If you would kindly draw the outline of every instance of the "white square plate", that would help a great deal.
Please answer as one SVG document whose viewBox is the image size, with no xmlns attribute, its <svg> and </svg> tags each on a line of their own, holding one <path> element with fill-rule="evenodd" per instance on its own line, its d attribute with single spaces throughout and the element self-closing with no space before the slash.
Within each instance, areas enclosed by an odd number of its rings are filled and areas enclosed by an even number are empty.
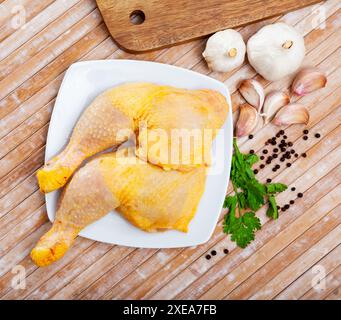
<svg viewBox="0 0 341 320">
<path fill-rule="evenodd" d="M 221 211 L 228 183 L 231 163 L 233 130 L 232 123 L 231 101 L 229 93 L 225 85 L 218 81 L 198 73 L 169 65 L 151 62 L 128 60 L 103 60 L 95 61 L 78 62 L 70 66 L 66 73 L 58 94 L 51 119 L 48 134 L 45 158 L 46 161 L 61 151 L 66 144 L 78 119 L 84 110 L 98 94 L 109 88 L 123 83 L 141 81 L 192 89 L 215 89 L 225 96 L 230 107 L 227 119 L 221 131 L 213 143 L 212 154 L 213 163 L 208 172 L 206 187 L 195 216 L 190 224 L 188 234 L 172 230 L 154 233 L 147 233 L 133 226 L 116 212 L 112 212 L 83 230 L 80 235 L 87 238 L 103 242 L 134 247 L 159 248 L 166 248 L 192 246 L 206 242 L 213 232 Z M 47 211 L 50 221 L 54 219 L 59 192 L 55 191 L 46 195 L 46 203 Z"/>
</svg>

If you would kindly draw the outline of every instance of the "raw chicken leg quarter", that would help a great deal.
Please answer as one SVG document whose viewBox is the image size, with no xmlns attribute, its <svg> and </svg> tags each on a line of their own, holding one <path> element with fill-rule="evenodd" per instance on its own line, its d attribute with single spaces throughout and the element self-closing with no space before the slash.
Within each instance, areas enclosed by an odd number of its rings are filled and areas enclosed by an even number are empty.
<svg viewBox="0 0 341 320">
<path fill-rule="evenodd" d="M 189 90 L 149 83 L 128 83 L 105 91 L 96 98 L 83 113 L 75 126 L 68 144 L 62 152 L 51 159 L 36 175 L 42 192 L 49 192 L 64 186 L 72 176 L 62 193 L 53 226 L 39 241 L 31 253 L 32 260 L 39 266 L 46 266 L 61 258 L 70 247 L 81 230 L 115 209 L 136 227 L 149 232 L 171 229 L 187 232 L 189 223 L 195 214 L 205 188 L 206 172 L 209 162 L 205 156 L 198 162 L 194 155 L 210 153 L 212 140 L 225 121 L 228 111 L 228 106 L 224 96 L 214 90 Z M 184 153 L 184 147 L 190 147 L 186 162 L 173 161 L 172 139 L 154 139 L 159 130 L 171 138 L 175 130 L 195 131 L 201 133 L 201 143 L 196 144 L 190 139 L 180 138 L 177 149 Z M 117 147 L 137 132 L 138 147 L 119 147 L 117 152 L 108 153 L 97 156 L 73 174 L 86 159 L 111 147 Z M 212 139 L 203 139 L 205 130 L 211 130 Z M 171 150 L 167 157 L 158 150 Z M 130 133 L 125 135 L 119 134 L 123 131 Z"/>
</svg>

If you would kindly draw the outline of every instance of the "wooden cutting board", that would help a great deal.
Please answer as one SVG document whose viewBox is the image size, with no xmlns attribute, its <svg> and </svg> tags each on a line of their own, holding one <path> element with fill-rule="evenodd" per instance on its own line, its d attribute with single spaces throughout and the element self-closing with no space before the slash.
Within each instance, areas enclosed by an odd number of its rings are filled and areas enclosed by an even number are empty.
<svg viewBox="0 0 341 320">
<path fill-rule="evenodd" d="M 315 3 L 320 2 L 320 0 L 235 0 L 228 1 L 224 0 L 123 0 L 116 1 L 109 0 L 96 0 L 105 22 L 112 36 L 121 47 L 129 51 L 146 51 L 201 37 L 226 28 L 232 28 L 271 17 Z"/>
</svg>

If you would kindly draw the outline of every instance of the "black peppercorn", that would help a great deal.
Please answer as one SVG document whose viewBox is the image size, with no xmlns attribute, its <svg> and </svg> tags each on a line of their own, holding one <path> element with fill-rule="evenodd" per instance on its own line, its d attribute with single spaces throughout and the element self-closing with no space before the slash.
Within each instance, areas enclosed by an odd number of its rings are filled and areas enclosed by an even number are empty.
<svg viewBox="0 0 341 320">
<path fill-rule="evenodd" d="M 282 147 L 281 150 L 281 152 L 285 152 L 286 150 L 286 148 Z"/>
<path fill-rule="evenodd" d="M 293 150 L 290 150 L 290 153 L 293 154 L 295 153 L 295 150 L 291 149 Z"/>
<path fill-rule="evenodd" d="M 302 153 L 302 157 L 306 158 L 307 156 L 307 154 L 306 153 Z"/>
<path fill-rule="evenodd" d="M 287 163 L 286 165 L 287 167 L 291 167 L 291 163 Z"/>
<path fill-rule="evenodd" d="M 253 139 L 254 136 L 251 134 L 249 135 L 249 139 Z"/>
<path fill-rule="evenodd" d="M 303 195 L 302 193 L 298 193 L 297 195 L 300 199 L 301 197 L 302 199 Z"/>
<path fill-rule="evenodd" d="M 211 255 L 207 254 L 206 257 L 207 260 L 210 260 L 211 259 Z"/>
<path fill-rule="evenodd" d="M 285 139 L 287 139 L 287 136 L 285 135 L 282 137 Z"/>
<path fill-rule="evenodd" d="M 268 158 L 267 159 L 271 161 L 273 159 L 272 156 L 268 156 Z"/>
<path fill-rule="evenodd" d="M 264 156 L 260 156 L 260 160 L 264 160 Z"/>
<path fill-rule="evenodd" d="M 263 149 L 263 154 L 267 154 L 268 152 L 268 150 L 266 148 L 264 151 Z"/>
<path fill-rule="evenodd" d="M 296 189 L 297 188 L 293 187 L 292 186 L 291 191 L 295 191 Z"/>
<path fill-rule="evenodd" d="M 280 158 L 280 161 L 283 162 L 285 161 L 285 158 L 281 157 L 283 158 Z"/>
<path fill-rule="evenodd" d="M 211 253 L 214 257 L 217 253 L 216 250 L 212 250 Z"/>
<path fill-rule="evenodd" d="M 252 149 L 248 152 L 251 154 L 254 154 L 255 151 Z"/>
<path fill-rule="evenodd" d="M 284 206 L 286 210 L 289 209 L 290 206 L 287 204 Z"/>
<path fill-rule="evenodd" d="M 281 211 L 286 211 L 286 208 L 283 206 L 281 209 Z"/>
<path fill-rule="evenodd" d="M 276 154 L 274 154 L 272 155 L 275 160 L 278 156 L 277 154 Z"/>
<path fill-rule="evenodd" d="M 262 169 L 266 166 L 263 164 L 261 164 L 260 167 Z"/>
<path fill-rule="evenodd" d="M 290 204 L 293 205 L 295 201 L 294 200 L 290 200 Z"/>
<path fill-rule="evenodd" d="M 227 253 L 228 255 L 229 251 L 228 249 L 224 249 L 223 251 L 226 255 Z"/>
<path fill-rule="evenodd" d="M 304 134 L 308 134 L 309 132 L 310 131 L 306 129 L 304 130 L 303 131 Z"/>
<path fill-rule="evenodd" d="M 277 148 L 275 148 L 274 147 L 273 152 L 278 153 L 279 149 Z"/>
<path fill-rule="evenodd" d="M 293 143 L 292 142 L 288 142 L 288 146 L 293 146 Z"/>
<path fill-rule="evenodd" d="M 271 162 L 271 160 L 266 160 L 266 164 L 270 164 Z"/>
<path fill-rule="evenodd" d="M 256 169 L 253 170 L 254 174 L 258 174 L 258 170 Z"/>
<path fill-rule="evenodd" d="M 280 165 L 278 164 L 277 163 L 275 167 L 278 169 L 280 168 Z"/>
<path fill-rule="evenodd" d="M 303 140 L 308 140 L 308 136 L 303 136 Z"/>
<path fill-rule="evenodd" d="M 284 130 L 281 130 L 279 131 L 282 136 L 285 132 L 284 131 Z"/>
<path fill-rule="evenodd" d="M 271 178 L 269 178 L 265 181 L 268 183 L 272 183 L 270 182 L 272 181 Z"/>
<path fill-rule="evenodd" d="M 318 133 L 316 133 L 315 136 L 316 138 L 320 138 L 322 136 Z"/>
<path fill-rule="evenodd" d="M 271 145 L 275 146 L 273 145 L 276 145 L 276 141 L 272 141 L 271 144 Z"/>
<path fill-rule="evenodd" d="M 278 138 L 280 137 L 280 133 L 278 132 L 276 135 L 277 139 Z"/>
<path fill-rule="evenodd" d="M 275 167 L 271 170 L 274 172 L 278 171 L 277 170 Z"/>
<path fill-rule="evenodd" d="M 295 156 L 297 159 L 299 155 L 296 153 L 295 152 Z"/>
</svg>

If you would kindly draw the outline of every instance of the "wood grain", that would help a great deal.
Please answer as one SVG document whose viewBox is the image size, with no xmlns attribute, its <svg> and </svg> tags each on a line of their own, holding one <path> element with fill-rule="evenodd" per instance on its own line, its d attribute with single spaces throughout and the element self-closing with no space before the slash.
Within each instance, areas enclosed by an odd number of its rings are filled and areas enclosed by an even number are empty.
<svg viewBox="0 0 341 320">
<path fill-rule="evenodd" d="M 341 129 L 341 90 L 340 5 L 338 0 L 331 0 L 272 18 L 237 28 L 246 40 L 264 25 L 277 21 L 289 23 L 304 35 L 307 53 L 304 64 L 316 66 L 325 72 L 328 78 L 327 87 L 301 98 L 292 96 L 293 100 L 305 104 L 310 111 L 309 137 L 307 141 L 302 140 L 303 126 L 297 125 L 284 128 L 299 154 L 305 152 L 308 156 L 293 160 L 290 168 L 282 166 L 274 173 L 269 165 L 257 174 L 261 182 L 269 178 L 296 187 L 296 192 L 286 191 L 277 198 L 280 206 L 295 198 L 295 205 L 281 215 L 278 221 L 270 221 L 266 216 L 264 207 L 257 213 L 264 225 L 249 248 L 241 250 L 222 233 L 221 226 L 224 210 L 210 240 L 201 246 L 175 249 L 139 249 L 108 245 L 79 237 L 70 252 L 60 261 L 44 269 L 37 268 L 31 261 L 28 254 L 37 240 L 49 227 L 43 195 L 39 192 L 34 173 L 43 163 L 47 131 L 56 96 L 66 70 L 75 61 L 96 59 L 140 59 L 172 64 L 208 75 L 223 82 L 229 89 L 232 95 L 234 119 L 238 117 L 238 104 L 243 101 L 236 89 L 240 80 L 250 77 L 260 81 L 268 92 L 275 89 L 288 90 L 293 77 L 270 83 L 261 78 L 247 63 L 229 73 L 216 73 L 209 70 L 201 55 L 206 39 L 200 39 L 168 48 L 141 54 L 128 53 L 118 48 L 105 27 L 94 0 L 62 1 L 20 1 L 27 11 L 26 28 L 13 30 L 11 9 L 17 0 L 5 0 L 0 5 L 0 229 L 0 299 L 154 299 L 158 298 L 199 299 L 341 299 L 340 251 L 341 239 L 340 233 Z M 270 123 L 257 132 L 252 140 L 240 138 L 239 143 L 243 152 L 253 149 L 260 154 L 264 148 L 264 142 L 279 130 Z M 20 263 L 26 270 L 26 290 L 14 290 L 11 284 L 13 277 L 12 268 Z M 316 270 L 322 266 L 325 272 L 321 280 L 325 285 L 323 291 L 312 285 Z M 218 254 L 208 262 L 204 256 L 214 248 Z M 305 193 L 302 199 L 296 199 L 297 191 Z M 322 135 L 320 139 L 313 138 L 316 131 Z M 228 256 L 222 253 L 225 248 L 230 249 Z"/>
<path fill-rule="evenodd" d="M 111 34 L 120 46 L 131 51 L 144 51 L 163 47 L 205 36 L 220 30 L 237 27 L 285 13 L 320 1 L 318 0 L 303 0 L 299 1 L 291 0 L 273 1 L 268 0 L 264 1 L 239 0 L 225 1 L 215 0 L 197 1 L 193 0 L 167 1 L 161 1 L 151 0 L 147 1 L 137 0 L 114 1 L 106 0 L 96 0 L 105 22 Z M 130 16 L 135 13 L 139 15 L 139 24 L 134 23 Z"/>
</svg>

